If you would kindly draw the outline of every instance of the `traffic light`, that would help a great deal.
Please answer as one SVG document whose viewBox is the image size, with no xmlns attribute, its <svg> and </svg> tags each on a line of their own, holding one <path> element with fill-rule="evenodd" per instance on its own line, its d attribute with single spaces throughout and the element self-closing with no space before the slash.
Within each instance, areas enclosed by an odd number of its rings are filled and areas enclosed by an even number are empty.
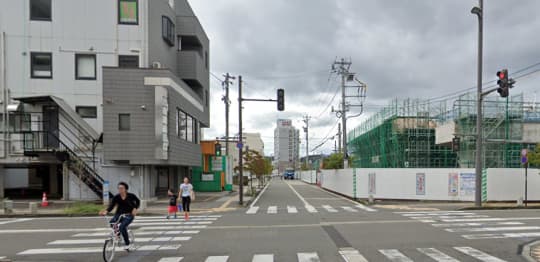
<svg viewBox="0 0 540 262">
<path fill-rule="evenodd" d="M 215 145 L 215 155 L 217 156 L 221 156 L 221 144 L 217 143 Z"/>
<path fill-rule="evenodd" d="M 284 89 L 277 89 L 277 107 L 278 111 L 283 111 L 285 110 L 284 97 Z"/>
<path fill-rule="evenodd" d="M 497 85 L 498 83 L 499 87 L 497 90 L 497 91 L 501 97 L 507 97 L 509 96 L 508 73 L 507 69 L 503 69 L 503 70 L 497 72 L 497 74 L 496 74 L 498 78 Z"/>
<path fill-rule="evenodd" d="M 460 150 L 460 138 L 458 137 L 454 137 L 452 140 L 452 151 L 455 152 L 459 152 Z"/>
</svg>

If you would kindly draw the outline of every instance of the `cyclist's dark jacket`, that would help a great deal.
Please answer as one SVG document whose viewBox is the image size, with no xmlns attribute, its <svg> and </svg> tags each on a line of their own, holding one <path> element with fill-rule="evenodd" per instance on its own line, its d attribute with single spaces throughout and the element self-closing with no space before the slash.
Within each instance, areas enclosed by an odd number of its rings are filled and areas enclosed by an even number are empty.
<svg viewBox="0 0 540 262">
<path fill-rule="evenodd" d="M 134 208 L 138 209 L 140 205 L 140 201 L 136 195 L 131 193 L 127 193 L 126 198 L 124 199 L 118 194 L 114 196 L 107 210 L 109 213 L 113 210 L 115 206 L 117 206 L 116 213 L 117 215 L 126 214 L 131 214 Z"/>
</svg>

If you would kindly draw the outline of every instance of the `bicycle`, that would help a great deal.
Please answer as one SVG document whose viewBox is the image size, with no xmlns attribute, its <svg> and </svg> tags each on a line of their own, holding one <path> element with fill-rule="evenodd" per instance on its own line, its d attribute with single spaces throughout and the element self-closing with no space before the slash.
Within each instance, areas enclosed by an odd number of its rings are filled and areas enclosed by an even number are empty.
<svg viewBox="0 0 540 262">
<path fill-rule="evenodd" d="M 104 216 L 107 222 L 111 229 L 111 233 L 109 237 L 105 241 L 102 254 L 105 262 L 109 262 L 113 261 L 115 254 L 116 248 L 123 243 L 123 239 L 120 233 L 119 227 L 120 223 L 125 217 L 125 215 L 121 215 L 115 223 L 109 223 L 110 219 L 108 216 Z M 131 246 L 135 243 L 135 237 L 132 231 L 128 228 L 128 233 Z M 130 249 L 126 249 L 127 252 L 130 252 Z"/>
</svg>

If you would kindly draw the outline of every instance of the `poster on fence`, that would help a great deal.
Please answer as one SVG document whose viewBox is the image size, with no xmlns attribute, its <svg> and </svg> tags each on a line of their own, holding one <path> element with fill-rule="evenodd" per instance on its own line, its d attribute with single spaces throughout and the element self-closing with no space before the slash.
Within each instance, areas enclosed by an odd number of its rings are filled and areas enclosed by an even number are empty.
<svg viewBox="0 0 540 262">
<path fill-rule="evenodd" d="M 458 194 L 458 173 L 449 173 L 448 178 L 448 195 L 451 196 L 457 196 Z"/>
<path fill-rule="evenodd" d="M 371 196 L 372 195 L 376 194 L 376 173 L 369 173 L 368 176 L 369 180 L 368 187 L 368 192 Z"/>
<path fill-rule="evenodd" d="M 460 179 L 459 177 L 460 183 L 460 188 L 459 188 L 461 197 L 462 196 L 467 196 L 474 195 L 475 191 L 475 174 L 473 173 L 460 173 Z"/>
<path fill-rule="evenodd" d="M 426 185 L 425 181 L 426 175 L 425 177 L 425 173 L 417 173 L 416 176 L 416 195 L 425 195 L 426 193 L 425 185 Z"/>
</svg>

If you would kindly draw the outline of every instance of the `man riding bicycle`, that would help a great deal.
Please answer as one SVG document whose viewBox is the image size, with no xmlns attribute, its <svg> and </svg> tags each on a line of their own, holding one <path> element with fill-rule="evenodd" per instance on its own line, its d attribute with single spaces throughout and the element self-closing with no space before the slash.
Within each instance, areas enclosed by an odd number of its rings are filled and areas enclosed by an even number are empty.
<svg viewBox="0 0 540 262">
<path fill-rule="evenodd" d="M 124 182 L 118 182 L 118 194 L 113 197 L 109 207 L 103 210 L 98 213 L 103 216 L 110 212 L 116 207 L 116 211 L 114 217 L 110 221 L 111 224 L 116 223 L 121 216 L 123 215 L 119 225 L 119 230 L 124 240 L 125 245 L 125 249 L 130 249 L 130 242 L 128 232 L 128 227 L 133 221 L 138 209 L 140 205 L 140 201 L 138 197 L 134 194 L 128 192 L 129 186 Z"/>
</svg>

